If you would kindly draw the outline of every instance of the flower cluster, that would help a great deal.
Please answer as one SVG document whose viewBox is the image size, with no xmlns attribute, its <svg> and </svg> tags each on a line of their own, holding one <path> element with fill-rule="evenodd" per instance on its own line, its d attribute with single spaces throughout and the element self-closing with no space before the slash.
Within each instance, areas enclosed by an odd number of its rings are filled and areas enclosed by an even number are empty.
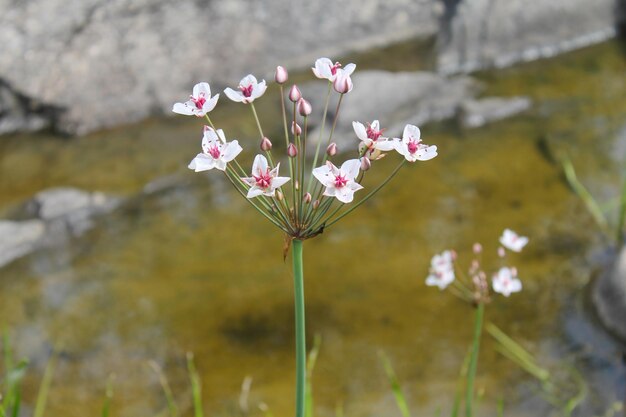
<svg viewBox="0 0 626 417">
<path fill-rule="evenodd" d="M 431 259 L 430 273 L 425 281 L 427 286 L 437 286 L 441 291 L 450 285 L 454 293 L 464 299 L 477 303 L 489 301 L 489 286 L 487 282 L 487 273 L 482 269 L 480 259 L 483 249 L 479 243 L 474 243 L 473 250 L 475 256 L 466 274 L 456 267 L 456 252 L 448 250 L 436 255 Z M 521 291 L 522 283 L 518 277 L 516 268 L 502 265 L 492 276 L 491 287 L 495 293 L 499 293 L 507 297 L 513 293 Z M 528 238 L 517 234 L 509 229 L 505 229 L 499 240 L 501 245 L 497 251 L 498 255 L 502 260 L 506 255 L 506 249 L 515 252 L 520 252 L 528 242 Z M 455 269 L 461 279 L 456 279 Z"/>
<path fill-rule="evenodd" d="M 333 160 L 337 153 L 337 145 L 332 141 L 343 96 L 353 90 L 352 75 L 356 68 L 354 64 L 342 65 L 327 58 L 319 58 L 312 69 L 317 78 L 327 80 L 328 88 L 321 126 L 311 161 L 306 158 L 308 137 L 308 119 L 313 107 L 302 95 L 298 87 L 294 84 L 285 96 L 284 85 L 288 79 L 288 73 L 282 66 L 277 67 L 275 80 L 280 90 L 285 146 L 282 155 L 277 158 L 272 152 L 273 142 L 264 135 L 255 107 L 255 102 L 263 96 L 267 88 L 265 80 L 259 82 L 254 75 L 245 76 L 236 88 L 225 88 L 224 93 L 230 100 L 249 105 L 259 132 L 261 153 L 256 155 L 249 175 L 236 159 L 243 149 L 237 140 L 228 141 L 223 131 L 215 127 L 208 114 L 217 104 L 219 94 L 212 97 L 209 84 L 205 82 L 196 85 L 188 102 L 173 104 L 174 113 L 207 118 L 208 126 L 204 126 L 200 153 L 189 163 L 189 168 L 197 172 L 216 169 L 222 172 L 239 192 L 258 211 L 293 239 L 303 240 L 317 235 L 368 199 L 394 176 L 405 162 L 426 161 L 437 156 L 437 147 L 423 144 L 418 127 L 411 125 L 405 127 L 401 138 L 386 137 L 378 119 L 366 124 L 355 120 L 352 124 L 357 140 L 354 147 L 355 157 L 336 164 Z M 404 158 L 388 178 L 351 206 L 345 206 L 354 202 L 355 192 L 365 188 L 362 184 L 366 171 L 372 167 L 372 163 L 394 150 Z M 333 91 L 338 94 L 336 110 L 329 135 L 325 138 L 326 118 Z M 278 159 L 286 160 L 290 176 L 279 176 L 281 163 Z M 441 271 L 445 276 L 442 283 L 454 278 L 454 271 Z M 290 101 L 292 105 L 291 112 L 286 111 Z M 320 146 L 325 140 L 325 148 Z"/>
</svg>

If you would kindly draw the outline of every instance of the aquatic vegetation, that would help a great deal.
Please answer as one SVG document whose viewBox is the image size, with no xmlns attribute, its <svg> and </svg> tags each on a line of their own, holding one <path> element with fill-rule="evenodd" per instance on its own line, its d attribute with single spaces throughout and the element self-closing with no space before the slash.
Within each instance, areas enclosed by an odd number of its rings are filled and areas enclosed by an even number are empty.
<svg viewBox="0 0 626 417">
<path fill-rule="evenodd" d="M 255 76 L 249 75 L 241 79 L 237 91 L 229 87 L 223 91 L 233 101 L 249 105 L 258 129 L 260 140 L 259 148 L 263 153 L 255 156 L 250 176 L 245 172 L 236 159 L 243 149 L 236 140 L 228 142 L 223 131 L 216 128 L 207 113 L 214 108 L 213 97 L 205 112 L 206 99 L 210 94 L 209 83 L 196 84 L 190 101 L 184 104 L 176 103 L 173 108 L 174 112 L 205 117 L 209 125 L 203 128 L 202 151 L 189 163 L 189 168 L 197 172 L 215 169 L 222 171 L 233 186 L 257 211 L 285 234 L 284 257 L 293 244 L 294 295 L 296 318 L 296 417 L 303 417 L 306 409 L 306 363 L 303 264 L 303 241 L 320 234 L 370 198 L 396 175 L 405 162 L 426 161 L 437 156 L 437 147 L 423 144 L 419 127 L 408 124 L 404 129 L 402 138 L 383 138 L 378 119 L 366 126 L 354 120 L 353 125 L 359 144 L 353 148 L 357 156 L 336 165 L 330 160 L 337 155 L 337 146 L 332 140 L 344 95 L 350 93 L 354 87 L 351 76 L 356 68 L 355 64 L 342 65 L 327 58 L 319 58 L 312 69 L 317 78 L 327 80 L 328 87 L 321 126 L 312 163 L 307 157 L 308 128 L 312 107 L 295 84 L 290 88 L 287 99 L 292 102 L 291 136 L 288 131 L 288 116 L 285 103 L 284 84 L 288 79 L 287 70 L 281 66 L 276 68 L 275 80 L 280 90 L 282 118 L 285 144 L 282 157 L 288 159 L 289 177 L 279 177 L 280 162 L 272 151 L 273 143 L 264 133 L 254 103 L 263 96 L 267 88 L 265 80 L 259 82 Z M 385 180 L 348 209 L 345 204 L 353 203 L 356 192 L 365 188 L 362 184 L 365 174 L 372 166 L 371 161 L 379 159 L 394 149 L 404 158 Z M 333 122 L 325 145 L 326 153 L 320 155 L 332 89 L 339 94 Z M 197 106 L 197 111 L 187 110 L 193 105 Z M 321 165 L 316 164 L 321 156 Z"/>
</svg>

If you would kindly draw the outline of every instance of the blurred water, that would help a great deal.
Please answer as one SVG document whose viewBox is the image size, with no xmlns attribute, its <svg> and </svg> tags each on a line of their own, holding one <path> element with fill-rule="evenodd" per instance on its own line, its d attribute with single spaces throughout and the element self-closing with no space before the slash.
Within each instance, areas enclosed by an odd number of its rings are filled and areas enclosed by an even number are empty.
<svg viewBox="0 0 626 417">
<path fill-rule="evenodd" d="M 305 243 L 305 278 L 309 342 L 318 333 L 324 339 L 313 381 L 319 415 L 331 415 L 336 405 L 342 403 L 347 415 L 364 416 L 398 414 L 376 353 L 381 348 L 391 357 L 415 415 L 432 415 L 438 407 L 449 411 L 459 370 L 471 337 L 472 309 L 449 294 L 423 285 L 431 255 L 446 248 L 457 248 L 462 261 L 469 263 L 472 243 L 479 240 L 486 249 L 484 263 L 499 266 L 495 251 L 500 232 L 507 226 L 532 238 L 525 252 L 510 259 L 519 269 L 525 291 L 508 299 L 496 297 L 486 316 L 539 357 L 539 362 L 549 367 L 576 366 L 582 371 L 591 391 L 582 415 L 599 414 L 624 393 L 625 385 L 619 345 L 600 329 L 585 301 L 589 279 L 602 264 L 605 243 L 581 203 L 569 190 L 553 157 L 566 150 L 594 195 L 604 199 L 617 194 L 619 177 L 626 122 L 626 61 L 616 43 L 608 43 L 557 58 L 480 75 L 489 95 L 530 95 L 535 103 L 530 113 L 474 130 L 463 130 L 453 121 L 422 127 L 425 142 L 439 145 L 440 154 L 434 161 L 407 166 L 376 198 L 319 237 Z M 114 416 L 152 416 L 165 407 L 165 399 L 146 361 L 154 360 L 163 366 L 175 393 L 184 403 L 190 396 L 183 354 L 193 350 L 202 378 L 206 406 L 211 415 L 237 415 L 239 386 L 247 374 L 254 378 L 250 400 L 254 416 L 257 402 L 264 401 L 276 416 L 292 413 L 294 367 L 291 265 L 282 262 L 282 235 L 248 206 L 216 173 L 194 174 L 184 167 L 199 150 L 200 122 L 180 116 L 70 139 L 39 134 L 4 137 L 0 142 L 0 212 L 8 213 L 19 202 L 46 187 L 67 185 L 129 197 L 123 207 L 98 221 L 97 227 L 81 238 L 71 239 L 9 265 L 0 274 L 0 314 L 21 354 L 33 360 L 24 398 L 32 400 L 52 345 L 61 345 L 61 359 L 53 381 L 48 415 L 79 417 L 99 413 L 107 375 L 115 373 Z M 494 351 L 494 344 L 486 337 L 480 362 L 478 386 L 484 392 L 483 407 L 488 414 L 503 397 L 508 416 L 549 415 L 550 407 L 538 397 L 536 382 Z M 251 115 L 223 101 L 211 118 L 245 146 L 245 167 L 258 147 Z M 391 155 L 369 172 L 365 185 L 377 184 L 396 164 Z M 398 64 L 407 46 L 384 51 L 394 69 L 417 69 L 416 61 Z M 171 185 L 151 193 L 141 193 L 145 184 L 169 174 Z M 262 119 L 276 116 L 270 97 L 259 110 Z"/>
</svg>

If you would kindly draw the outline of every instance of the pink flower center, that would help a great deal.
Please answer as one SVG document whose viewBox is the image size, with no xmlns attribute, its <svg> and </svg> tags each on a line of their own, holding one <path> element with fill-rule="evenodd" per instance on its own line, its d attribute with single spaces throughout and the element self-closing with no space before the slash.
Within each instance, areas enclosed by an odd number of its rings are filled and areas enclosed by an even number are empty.
<svg viewBox="0 0 626 417">
<path fill-rule="evenodd" d="M 335 176 L 335 188 L 341 188 L 345 186 L 347 184 L 348 180 L 346 177 L 340 174 Z"/>
<path fill-rule="evenodd" d="M 239 87 L 240 90 L 245 97 L 250 97 L 252 94 L 253 86 L 251 83 L 250 85 L 246 87 L 240 86 Z"/>
<path fill-rule="evenodd" d="M 383 131 L 383 129 L 379 130 L 373 129 L 369 123 L 368 123 L 366 131 L 367 137 L 372 140 L 375 141 L 382 135 Z"/>
<path fill-rule="evenodd" d="M 191 100 L 195 105 L 197 109 L 202 110 L 203 106 L 206 102 L 206 98 L 204 97 L 204 93 L 201 93 L 198 98 L 191 96 Z"/>
<path fill-rule="evenodd" d="M 256 182 L 256 186 L 260 187 L 258 188 L 266 189 L 270 187 L 272 179 L 269 168 L 268 168 L 265 173 L 261 173 L 259 174 L 261 175 L 257 176 L 252 175 Z"/>
<path fill-rule="evenodd" d="M 338 62 L 337 61 L 334 65 L 330 66 L 331 73 L 332 75 L 336 75 L 337 69 L 341 67 L 341 64 Z"/>
<path fill-rule="evenodd" d="M 410 140 L 407 146 L 410 154 L 414 154 L 419 148 L 419 139 L 418 141 Z"/>
<path fill-rule="evenodd" d="M 214 159 L 219 159 L 221 154 L 221 152 L 218 146 L 216 145 L 212 145 L 214 146 L 209 146 L 208 151 L 207 153 Z"/>
</svg>

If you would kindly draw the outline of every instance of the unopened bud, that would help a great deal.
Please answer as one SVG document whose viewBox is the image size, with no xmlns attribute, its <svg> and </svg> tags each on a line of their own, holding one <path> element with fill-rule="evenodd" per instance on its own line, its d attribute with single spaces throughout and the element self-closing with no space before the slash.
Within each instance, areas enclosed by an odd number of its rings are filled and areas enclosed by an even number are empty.
<svg viewBox="0 0 626 417">
<path fill-rule="evenodd" d="M 290 90 L 289 93 L 289 99 L 294 103 L 298 101 L 302 96 L 300 91 L 296 85 L 293 85 Z"/>
<path fill-rule="evenodd" d="M 296 180 L 294 186 L 295 184 L 295 189 L 298 190 L 300 189 L 300 185 L 298 180 Z"/>
<path fill-rule="evenodd" d="M 327 155 L 332 157 L 333 156 L 337 153 L 337 147 L 336 143 L 333 142 L 329 144 L 326 150 Z"/>
<path fill-rule="evenodd" d="M 312 205 L 313 209 L 317 209 L 319 207 L 320 203 L 320 201 L 319 200 L 315 200 Z"/>
<path fill-rule="evenodd" d="M 277 66 L 275 76 L 275 81 L 279 84 L 283 84 L 287 81 L 288 77 L 288 73 L 286 69 L 285 68 L 281 66 Z"/>
<path fill-rule="evenodd" d="M 291 131 L 293 135 L 300 136 L 302 132 L 302 130 L 301 128 L 297 123 L 293 122 L 292 123 Z"/>
<path fill-rule="evenodd" d="M 351 80 L 350 76 L 340 75 L 341 76 L 337 76 L 333 84 L 335 91 L 341 94 L 345 94 L 351 91 L 353 87 L 353 84 Z"/>
<path fill-rule="evenodd" d="M 497 251 L 497 253 L 500 258 L 504 258 L 506 254 L 505 250 L 504 248 L 500 246 Z"/>
<path fill-rule="evenodd" d="M 260 145 L 261 150 L 266 151 L 266 152 L 272 149 L 272 144 L 270 140 L 266 137 L 263 137 L 263 138 Z"/>
<path fill-rule="evenodd" d="M 481 244 L 477 242 L 478 243 L 474 243 L 473 248 L 473 252 L 476 254 L 478 254 L 482 252 L 482 246 Z"/>
<path fill-rule="evenodd" d="M 287 153 L 289 157 L 293 157 L 297 156 L 298 152 L 296 146 L 292 143 L 288 144 Z"/>
<path fill-rule="evenodd" d="M 305 204 L 309 204 L 312 200 L 312 197 L 310 193 L 308 192 L 304 195 L 303 200 L 303 201 Z"/>
<path fill-rule="evenodd" d="M 300 98 L 297 102 L 297 109 L 300 115 L 302 116 L 306 116 L 310 115 L 312 111 L 312 107 L 310 103 L 305 99 L 304 98 Z"/>
<path fill-rule="evenodd" d="M 516 277 L 518 273 L 516 267 L 511 267 L 510 270 L 511 268 L 511 273 L 513 277 Z"/>
<path fill-rule="evenodd" d="M 284 196 L 283 197 L 283 193 L 279 190 L 276 190 L 276 198 L 280 201 L 282 201 Z"/>
<path fill-rule="evenodd" d="M 362 157 L 361 160 L 361 169 L 362 171 L 366 171 L 370 169 L 371 167 L 371 162 L 369 158 L 367 157 Z"/>
</svg>

